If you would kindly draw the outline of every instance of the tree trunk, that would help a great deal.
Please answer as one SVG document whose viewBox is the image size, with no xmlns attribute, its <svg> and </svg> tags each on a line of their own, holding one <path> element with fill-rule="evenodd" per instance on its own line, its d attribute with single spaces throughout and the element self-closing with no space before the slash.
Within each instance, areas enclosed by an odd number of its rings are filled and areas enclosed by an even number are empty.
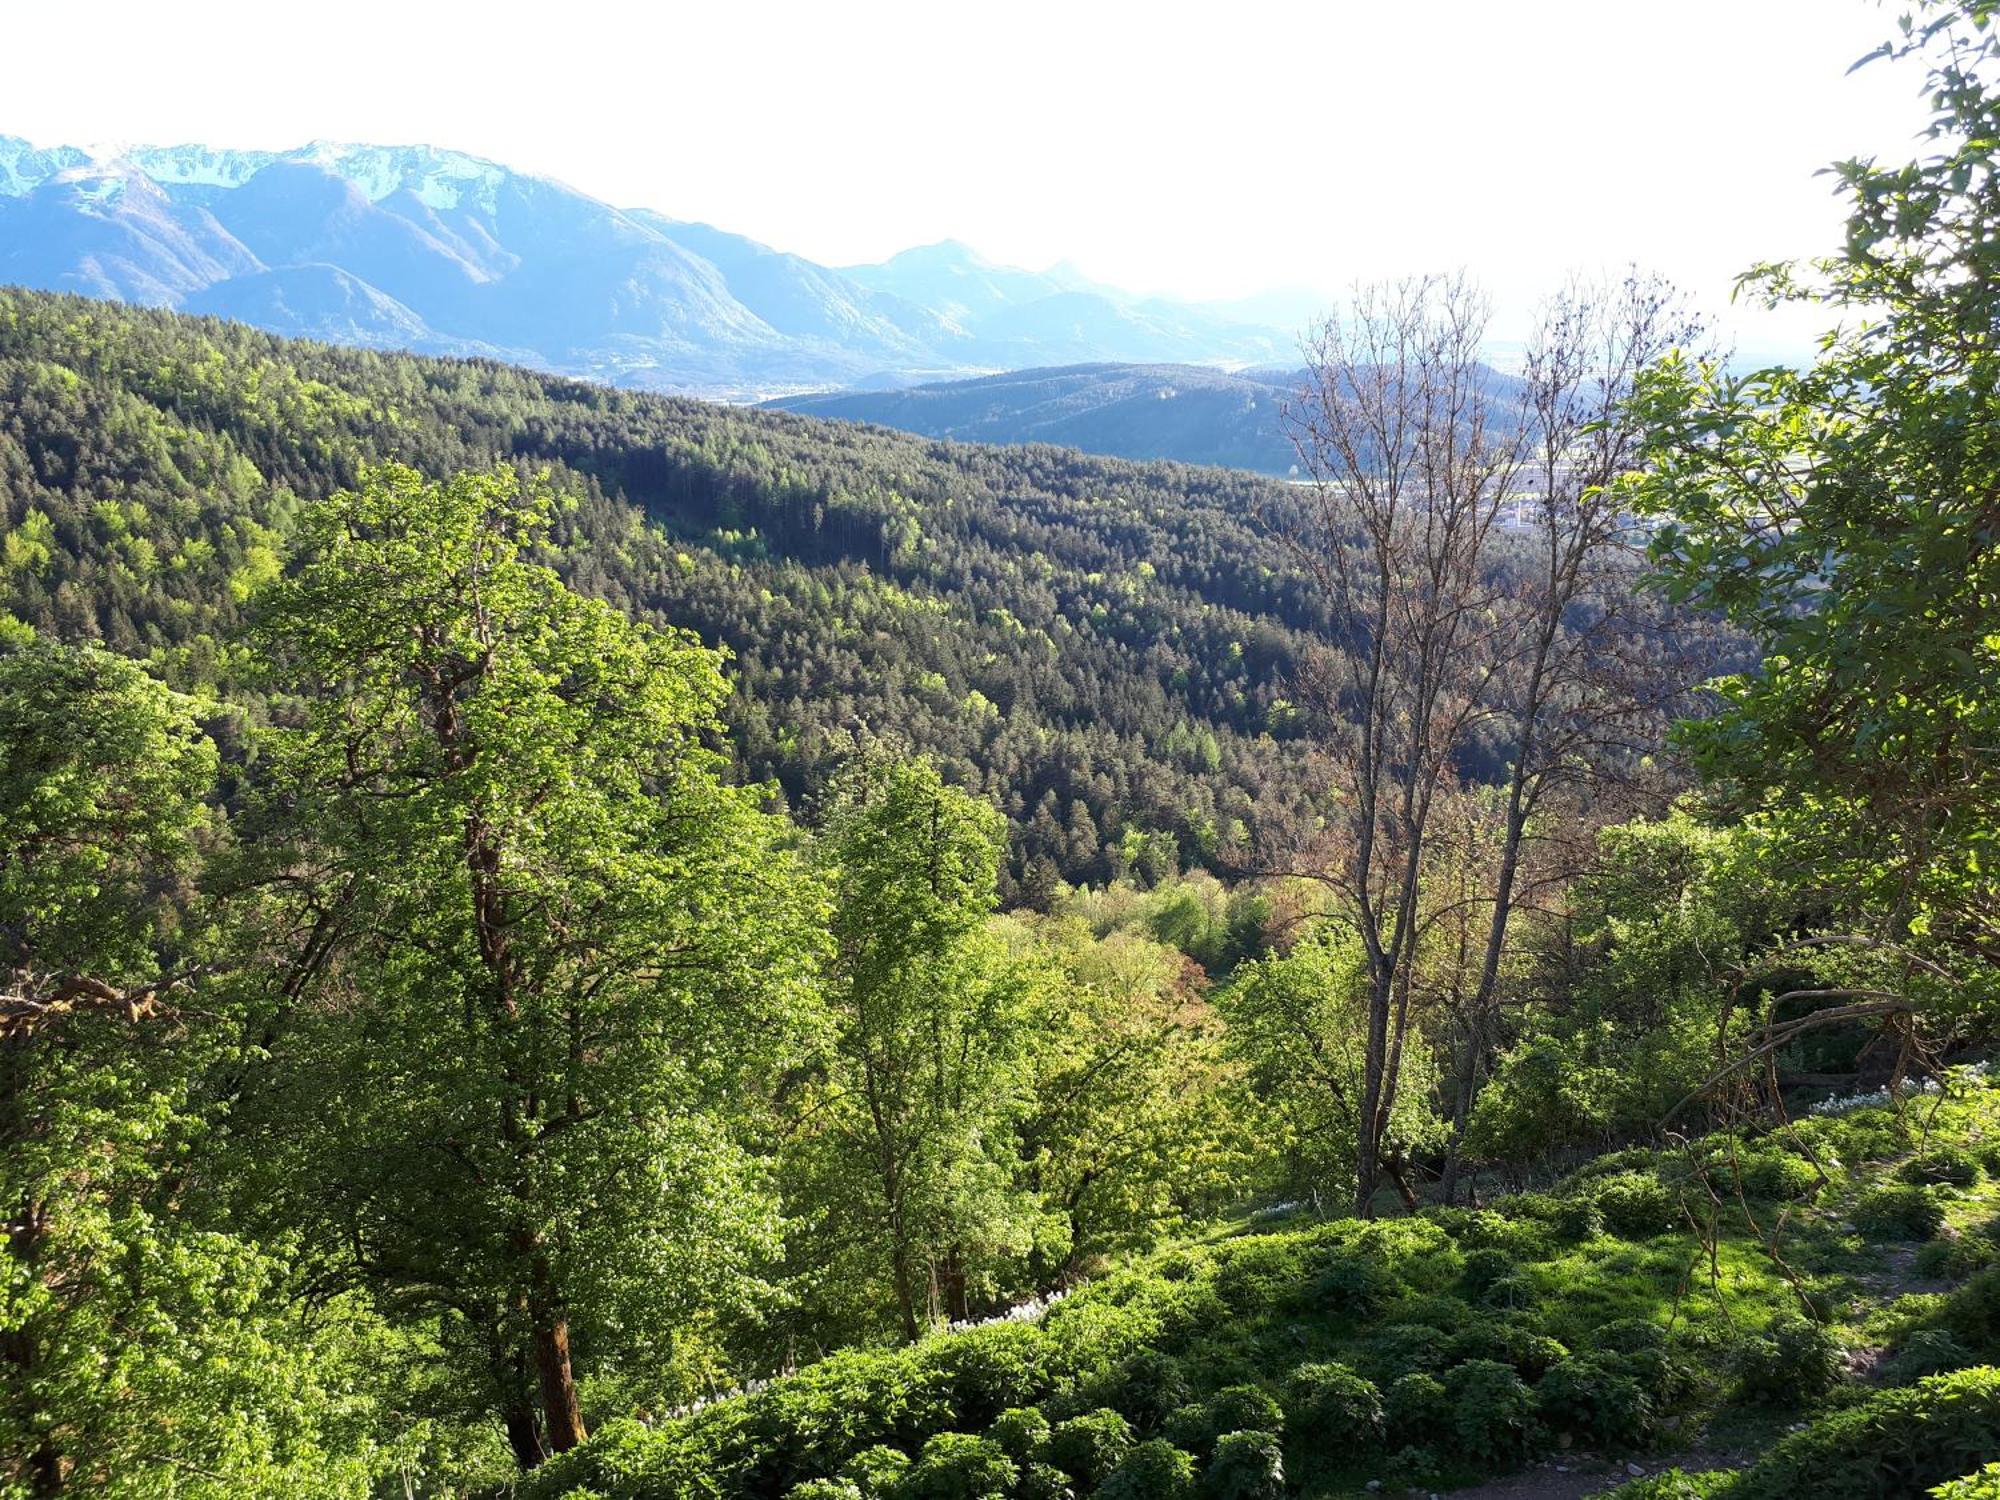
<svg viewBox="0 0 2000 1500">
<path fill-rule="evenodd" d="M 539 1321 L 533 1337 L 537 1376 L 550 1452 L 564 1453 L 584 1442 L 588 1436 L 583 1419 L 571 1361 L 568 1322 L 563 1314 L 556 1312 Z"/>
<path fill-rule="evenodd" d="M 898 1232 L 892 1251 L 892 1275 L 906 1342 L 915 1343 L 919 1334 L 919 1324 L 917 1316 L 907 1248 Z"/>
<path fill-rule="evenodd" d="M 509 1445 L 518 1466 L 524 1473 L 536 1467 L 548 1456 L 542 1444 L 535 1408 L 532 1403 L 524 1399 L 508 1402 L 503 1411 L 503 1422 Z"/>
<path fill-rule="evenodd" d="M 940 1280 L 946 1317 L 953 1322 L 967 1321 L 970 1315 L 967 1288 L 967 1274 L 962 1253 L 955 1248 L 946 1255 L 940 1268 Z"/>
</svg>

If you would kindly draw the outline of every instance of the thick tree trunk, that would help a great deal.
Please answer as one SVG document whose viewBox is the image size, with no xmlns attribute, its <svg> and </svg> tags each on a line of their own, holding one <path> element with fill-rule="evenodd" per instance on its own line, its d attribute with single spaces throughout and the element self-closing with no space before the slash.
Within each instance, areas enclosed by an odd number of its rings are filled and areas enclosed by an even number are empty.
<svg viewBox="0 0 2000 1500">
<path fill-rule="evenodd" d="M 547 1456 L 541 1439 L 536 1412 L 532 1403 L 523 1399 L 506 1404 L 503 1413 L 503 1423 L 511 1451 L 519 1468 L 525 1472 L 537 1467 Z"/>
<path fill-rule="evenodd" d="M 571 1358 L 567 1318 L 558 1312 L 539 1320 L 533 1338 L 536 1369 L 549 1448 L 552 1453 L 567 1452 L 587 1439 Z"/>
</svg>

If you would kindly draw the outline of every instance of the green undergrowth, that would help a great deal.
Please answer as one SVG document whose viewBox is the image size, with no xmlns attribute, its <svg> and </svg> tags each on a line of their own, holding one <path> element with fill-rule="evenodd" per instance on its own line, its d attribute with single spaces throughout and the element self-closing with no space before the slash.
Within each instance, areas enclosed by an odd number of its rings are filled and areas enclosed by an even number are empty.
<svg viewBox="0 0 2000 1500">
<path fill-rule="evenodd" d="M 1771 1451 L 1741 1475 L 1659 1480 L 1743 1500 L 1770 1495 L 1894 1495 L 1968 1474 L 2000 1450 L 2000 1373 L 1970 1367 L 2000 1363 L 2000 1192 L 1987 1167 L 2000 1138 L 2000 1093 L 1967 1074 L 1947 1094 L 1806 1119 L 1777 1131 L 1720 1134 L 1671 1150 L 1630 1150 L 1598 1159 L 1547 1193 L 1519 1194 L 1479 1210 L 1432 1208 L 1395 1220 L 1298 1222 L 1243 1231 L 1161 1252 L 1078 1290 L 1040 1320 L 937 1335 L 906 1349 L 845 1351 L 749 1395 L 652 1427 L 613 1418 L 585 1446 L 542 1467 L 523 1487 L 530 1500 L 780 1500 L 1083 1500 L 1083 1496 L 1341 1497 L 1413 1485 L 1442 1490 L 1508 1470 L 1548 1452 L 1669 1453 L 1706 1436 Z M 1875 1488 L 1828 1488 L 1821 1479 L 1862 1449 L 1881 1454 Z"/>
</svg>

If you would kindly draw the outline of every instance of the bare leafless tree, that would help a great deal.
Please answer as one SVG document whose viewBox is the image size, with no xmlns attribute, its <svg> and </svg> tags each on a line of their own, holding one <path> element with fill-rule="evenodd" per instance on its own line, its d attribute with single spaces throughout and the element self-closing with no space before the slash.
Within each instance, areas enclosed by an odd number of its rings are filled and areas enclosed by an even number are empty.
<svg viewBox="0 0 2000 1500">
<path fill-rule="evenodd" d="M 1334 638 L 1302 665 L 1300 687 L 1328 744 L 1336 782 L 1330 859 L 1313 872 L 1335 892 L 1368 958 L 1367 1035 L 1357 1137 L 1357 1211 L 1367 1214 L 1380 1178 L 1382 1139 L 1394 1106 L 1409 1018 L 1421 879 L 1434 808 L 1473 729 L 1488 714 L 1503 658 L 1498 592 L 1486 548 L 1524 457 L 1517 424 L 1496 409 L 1495 382 L 1479 358 L 1488 312 L 1483 298 L 1464 280 L 1426 277 L 1360 290 L 1347 311 L 1322 323 L 1308 339 L 1308 385 L 1287 415 L 1308 488 L 1283 534 L 1324 599 Z"/>
<path fill-rule="evenodd" d="M 1538 813 L 1562 794 L 1576 808 L 1593 780 L 1640 760 L 1688 678 L 1637 585 L 1637 538 L 1611 498 L 1609 483 L 1635 462 L 1638 435 L 1622 404 L 1635 372 L 1694 332 L 1662 283 L 1634 275 L 1613 288 L 1574 285 L 1549 304 L 1517 381 L 1482 363 L 1487 305 L 1464 279 L 1425 277 L 1362 290 L 1308 339 L 1306 385 L 1287 416 L 1307 485 L 1279 531 L 1325 601 L 1330 638 L 1299 672 L 1335 784 L 1318 857 L 1293 867 L 1329 888 L 1368 956 L 1367 1047 L 1357 1158 L 1357 1210 L 1370 1211 L 1410 1026 L 1437 813 L 1476 747 L 1506 764 L 1475 982 L 1456 995 L 1465 1033 L 1451 1108 L 1454 1131 L 1445 1192 L 1455 1190 L 1457 1151 L 1493 1037 L 1511 916 L 1541 883 L 1521 874 Z"/>
<path fill-rule="evenodd" d="M 1498 986 L 1529 833 L 1546 802 L 1561 796 L 1574 820 L 1611 778 L 1657 747 L 1661 728 L 1680 706 L 1697 671 L 1663 605 L 1638 586 L 1642 539 L 1615 500 L 1612 482 L 1637 465 L 1641 432 L 1625 405 L 1636 373 L 1673 348 L 1694 345 L 1702 331 L 1664 280 L 1634 273 L 1612 286 L 1574 282 L 1546 306 L 1529 346 L 1521 375 L 1522 499 L 1510 518 L 1527 544 L 1525 563 L 1501 608 L 1508 659 L 1498 675 L 1494 700 L 1509 758 L 1504 819 L 1479 979 L 1466 1007 L 1466 1032 L 1452 1103 L 1452 1137 L 1441 1189 L 1447 1202 L 1455 1196 L 1463 1139 L 1497 1014 Z"/>
</svg>

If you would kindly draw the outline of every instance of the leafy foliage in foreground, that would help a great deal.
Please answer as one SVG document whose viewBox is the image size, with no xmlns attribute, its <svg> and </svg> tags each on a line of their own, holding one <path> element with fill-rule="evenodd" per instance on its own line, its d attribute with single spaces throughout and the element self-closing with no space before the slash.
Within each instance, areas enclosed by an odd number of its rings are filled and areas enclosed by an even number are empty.
<svg viewBox="0 0 2000 1500">
<path fill-rule="evenodd" d="M 1767 1228 L 1785 1201 L 1752 1190 L 1718 1219 L 1713 1255 L 1676 1226 L 1713 1203 L 1718 1175 L 1746 1143 L 1717 1137 L 1685 1152 L 1628 1152 L 1569 1178 L 1550 1194 L 1520 1194 L 1487 1211 L 1434 1209 L 1386 1223 L 1340 1221 L 1230 1238 L 1168 1252 L 1074 1293 L 1040 1320 L 932 1337 L 904 1350 L 840 1353 L 764 1390 L 649 1429 L 624 1424 L 530 1478 L 528 1494 L 558 1497 L 575 1485 L 608 1497 L 779 1497 L 817 1480 L 852 1481 L 864 1496 L 926 1494 L 868 1478 L 885 1446 L 918 1461 L 946 1434 L 984 1440 L 1019 1466 L 1046 1458 L 1081 1495 L 1128 1495 L 1133 1471 L 1199 1475 L 1207 1493 L 1335 1493 L 1371 1478 L 1434 1481 L 1502 1470 L 1558 1443 L 1600 1451 L 1642 1450 L 1721 1409 L 1808 1409 L 1846 1384 L 1843 1342 L 1860 1334 L 1801 1314 L 1802 1303 L 1823 1311 L 1852 1291 L 1861 1243 L 1837 1225 L 1852 1195 L 1893 1179 L 1898 1160 L 1866 1165 L 1853 1146 L 1901 1129 L 1886 1111 L 1855 1110 L 1761 1144 L 1762 1152 L 1849 1152 L 1836 1194 L 1809 1208 L 1775 1260 Z M 1966 1472 L 2000 1416 L 2000 1372 L 1972 1370 L 1841 1408 L 1780 1445 L 1742 1496 L 1801 1494 L 1879 1434 L 1880 1475 L 1947 1478 Z M 1641 1182 L 1669 1206 L 1659 1221 L 1635 1217 L 1622 1234 L 1571 1235 L 1567 1205 L 1633 1193 Z M 2000 1095 L 1976 1086 L 1933 1117 L 1934 1138 L 1956 1147 L 1994 1129 Z M 1989 1299 L 1975 1280 L 1942 1317 L 1973 1335 Z M 1989 1212 L 1987 1200 L 1954 1189 L 1953 1214 Z M 1837 1494 L 1906 1493 L 1884 1478 Z"/>
</svg>

